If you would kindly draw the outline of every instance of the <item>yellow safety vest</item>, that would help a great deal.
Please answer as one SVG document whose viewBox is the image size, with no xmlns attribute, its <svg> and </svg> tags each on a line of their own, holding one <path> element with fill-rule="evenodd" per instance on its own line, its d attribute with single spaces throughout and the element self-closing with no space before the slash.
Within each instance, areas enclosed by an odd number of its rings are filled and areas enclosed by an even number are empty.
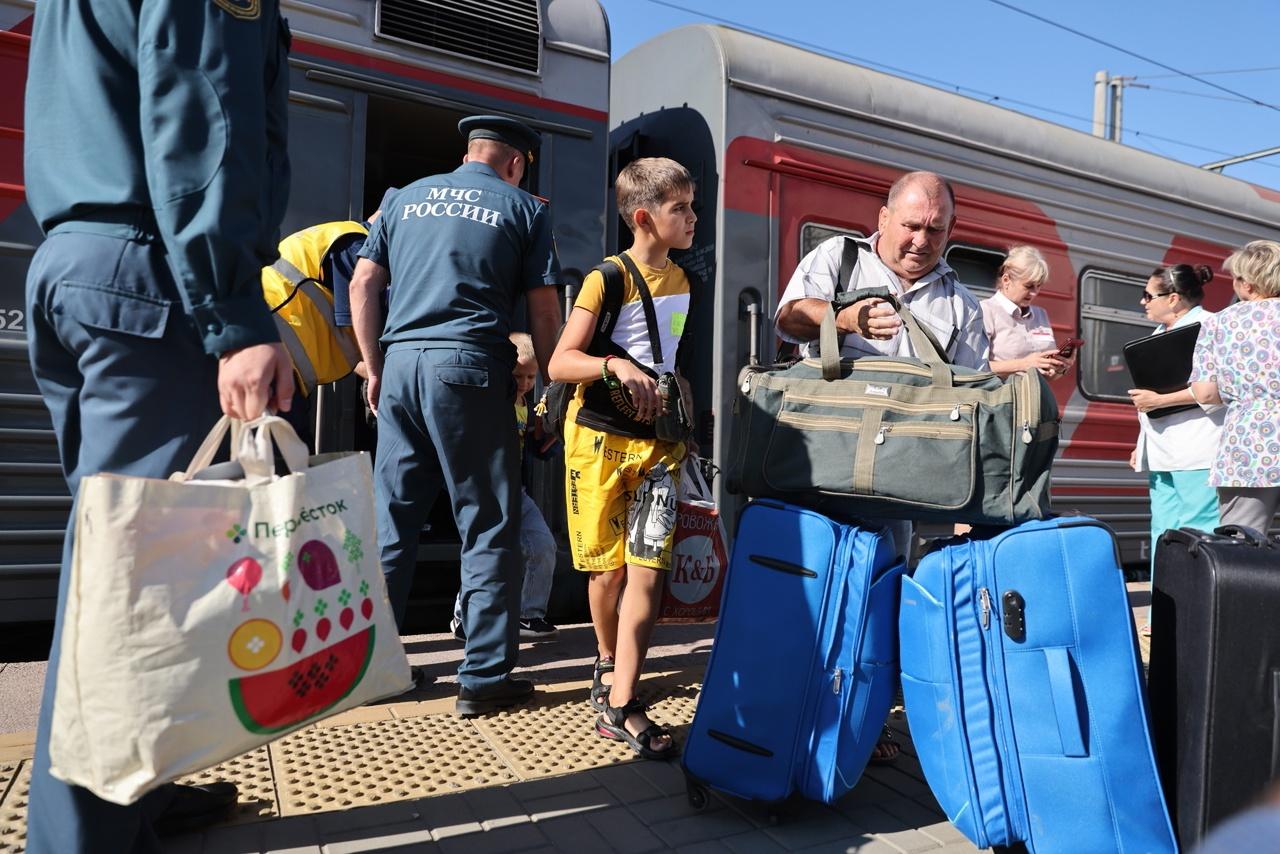
<svg viewBox="0 0 1280 854">
<path fill-rule="evenodd" d="M 300 391 L 308 397 L 317 385 L 337 381 L 350 374 L 361 358 L 353 329 L 335 325 L 332 289 L 320 279 L 322 263 L 336 241 L 348 234 L 368 235 L 364 224 L 352 221 L 340 221 L 320 224 L 289 235 L 278 244 L 280 257 L 273 265 L 262 269 L 263 296 L 271 308 L 282 340 L 292 359 Z"/>
</svg>

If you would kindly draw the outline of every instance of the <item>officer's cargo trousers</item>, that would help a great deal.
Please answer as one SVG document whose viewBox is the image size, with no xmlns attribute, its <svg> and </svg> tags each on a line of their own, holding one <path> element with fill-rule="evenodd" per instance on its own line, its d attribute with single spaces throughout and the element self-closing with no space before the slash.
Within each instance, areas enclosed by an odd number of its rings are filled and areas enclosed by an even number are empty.
<svg viewBox="0 0 1280 854">
<path fill-rule="evenodd" d="M 460 686 L 479 691 L 502 680 L 515 665 L 518 651 L 518 621 L 521 590 L 519 449 L 513 422 L 514 383 L 510 361 L 465 347 L 413 349 L 401 344 L 388 351 L 381 379 L 375 476 L 379 545 L 389 595 L 399 625 L 403 623 L 417 558 L 420 532 L 442 485 L 447 489 L 461 541 L 461 599 L 466 648 L 458 679 Z"/>
<path fill-rule="evenodd" d="M 131 240 L 125 227 L 87 227 L 83 232 L 64 225 L 42 244 L 32 260 L 27 281 L 30 356 L 39 388 L 51 413 L 63 468 L 73 497 L 83 476 L 104 472 L 161 478 L 186 465 L 219 413 L 216 360 L 204 353 L 199 336 L 188 320 L 160 242 L 135 235 Z M 49 775 L 48 745 L 59 663 L 63 613 L 67 591 L 73 530 L 70 523 L 65 540 L 54 633 L 40 710 L 28 812 L 28 854 L 67 854 L 73 852 L 146 852 L 161 850 L 150 825 L 171 797 L 171 789 L 163 786 L 127 808 L 103 801 L 82 788 L 67 785 Z"/>
</svg>

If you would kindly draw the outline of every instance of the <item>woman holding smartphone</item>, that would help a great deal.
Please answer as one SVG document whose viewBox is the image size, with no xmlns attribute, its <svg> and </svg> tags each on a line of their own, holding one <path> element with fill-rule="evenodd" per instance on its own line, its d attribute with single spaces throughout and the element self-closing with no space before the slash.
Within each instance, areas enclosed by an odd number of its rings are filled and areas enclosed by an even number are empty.
<svg viewBox="0 0 1280 854">
<path fill-rule="evenodd" d="M 1018 245 L 1011 248 L 997 275 L 995 295 L 981 302 L 985 327 L 990 343 L 990 369 L 1003 378 L 1015 373 L 1037 370 L 1049 379 L 1065 375 L 1075 358 L 1075 347 L 1058 349 L 1046 311 L 1032 304 L 1048 277 L 1048 266 L 1040 252 L 1032 246 Z"/>
<path fill-rule="evenodd" d="M 1218 448 L 1224 416 L 1221 407 L 1209 413 L 1199 408 L 1153 417 L 1147 414 L 1153 409 L 1196 403 L 1189 389 L 1163 394 L 1144 389 L 1129 389 L 1128 393 L 1139 413 L 1140 433 L 1129 463 L 1137 472 L 1148 471 L 1151 506 L 1152 575 L 1156 542 L 1163 531 L 1187 526 L 1210 532 L 1219 524 L 1218 498 L 1214 488 L 1209 485 L 1209 471 Z M 1205 286 L 1213 277 L 1210 267 L 1181 264 L 1154 270 L 1140 299 L 1148 318 L 1158 324 L 1152 335 L 1202 321 L 1214 316 L 1201 306 Z M 1145 636 L 1150 634 L 1149 623 L 1140 629 Z"/>
</svg>

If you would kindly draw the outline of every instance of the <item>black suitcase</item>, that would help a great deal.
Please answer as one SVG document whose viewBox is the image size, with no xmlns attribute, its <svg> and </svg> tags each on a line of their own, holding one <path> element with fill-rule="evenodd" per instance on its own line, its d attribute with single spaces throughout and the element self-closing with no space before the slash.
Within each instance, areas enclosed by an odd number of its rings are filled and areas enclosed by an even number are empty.
<svg viewBox="0 0 1280 854">
<path fill-rule="evenodd" d="M 1155 751 L 1168 804 L 1181 847 L 1188 850 L 1215 824 L 1252 804 L 1280 769 L 1280 544 L 1248 529 L 1228 525 L 1211 534 L 1191 529 L 1169 530 L 1159 538 L 1152 600 L 1149 687 Z"/>
</svg>

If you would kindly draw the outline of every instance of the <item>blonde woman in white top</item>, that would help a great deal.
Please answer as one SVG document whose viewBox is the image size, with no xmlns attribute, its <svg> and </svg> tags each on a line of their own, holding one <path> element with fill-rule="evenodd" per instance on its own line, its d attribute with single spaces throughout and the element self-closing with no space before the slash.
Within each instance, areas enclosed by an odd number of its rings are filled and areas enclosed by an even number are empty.
<svg viewBox="0 0 1280 854">
<path fill-rule="evenodd" d="M 1003 378 L 1015 373 L 1037 370 L 1048 378 L 1063 376 L 1075 358 L 1065 359 L 1060 355 L 1047 314 L 1042 308 L 1032 305 L 1048 278 L 1048 265 L 1040 252 L 1032 246 L 1018 245 L 1011 248 L 997 275 L 995 295 L 981 302 L 984 328 L 990 341 L 990 369 Z"/>
</svg>

